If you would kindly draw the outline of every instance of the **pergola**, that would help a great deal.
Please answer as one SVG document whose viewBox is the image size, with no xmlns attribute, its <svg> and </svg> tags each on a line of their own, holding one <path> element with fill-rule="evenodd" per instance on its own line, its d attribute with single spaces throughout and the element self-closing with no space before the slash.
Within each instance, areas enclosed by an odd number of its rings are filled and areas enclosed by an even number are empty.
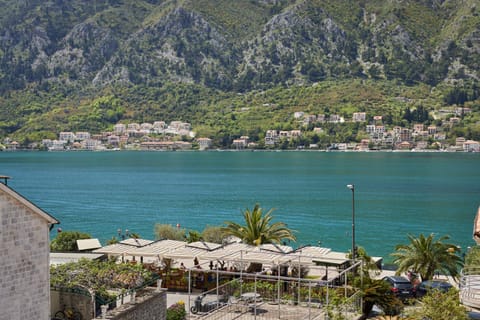
<svg viewBox="0 0 480 320">
<path fill-rule="evenodd" d="M 214 264 L 223 266 L 227 264 L 239 271 L 244 271 L 247 266 L 252 263 L 262 264 L 274 270 L 280 266 L 293 266 L 314 268 L 318 266 L 325 268 L 325 278 L 328 278 L 328 267 L 334 267 L 338 270 L 343 270 L 349 266 L 350 262 L 345 252 L 332 252 L 329 248 L 310 246 L 306 246 L 296 249 L 289 246 L 272 244 L 266 244 L 258 246 L 254 246 L 236 242 L 225 244 L 220 244 L 201 241 L 190 243 L 182 241 L 164 239 L 156 241 L 141 239 L 128 239 L 119 243 L 105 246 L 92 252 L 97 253 L 102 253 L 110 256 L 121 256 L 122 260 L 130 256 L 134 261 L 137 256 L 143 263 L 143 258 L 153 258 L 158 262 L 166 259 L 173 260 L 189 260 L 198 259 L 202 265 L 210 262 L 210 269 Z"/>
<path fill-rule="evenodd" d="M 208 294 L 209 298 L 219 301 L 227 295 L 230 299 L 240 291 L 240 298 L 248 294 L 256 296 L 261 292 L 263 301 L 272 301 L 279 319 L 284 312 L 283 302 L 286 296 L 300 297 L 300 292 L 303 292 L 303 302 L 307 301 L 310 311 L 316 304 L 310 305 L 311 294 L 318 294 L 319 288 L 326 290 L 326 304 L 328 305 L 329 290 L 335 290 L 340 286 L 345 287 L 345 297 L 347 297 L 347 281 L 346 273 L 359 267 L 360 261 L 353 265 L 345 252 L 335 252 L 328 248 L 312 246 L 306 246 L 295 249 L 289 246 L 270 244 L 254 246 L 238 242 L 233 242 L 220 244 L 201 241 L 191 243 L 167 239 L 155 241 L 140 239 L 126 241 L 108 246 L 92 251 L 96 253 L 103 253 L 109 256 L 122 257 L 122 262 L 126 257 L 143 263 L 144 258 L 163 264 L 163 266 L 147 264 L 157 272 L 161 272 L 162 281 L 166 281 L 165 287 L 171 289 L 188 290 L 188 310 L 191 310 L 192 299 L 201 291 L 201 296 Z M 176 270 L 169 267 L 180 261 L 185 262 L 186 270 Z M 303 277 L 306 269 L 314 277 Z M 335 272 L 328 274 L 330 269 L 336 268 Z M 267 288 L 274 288 L 273 292 Z M 228 302 L 234 304 L 239 302 Z"/>
</svg>

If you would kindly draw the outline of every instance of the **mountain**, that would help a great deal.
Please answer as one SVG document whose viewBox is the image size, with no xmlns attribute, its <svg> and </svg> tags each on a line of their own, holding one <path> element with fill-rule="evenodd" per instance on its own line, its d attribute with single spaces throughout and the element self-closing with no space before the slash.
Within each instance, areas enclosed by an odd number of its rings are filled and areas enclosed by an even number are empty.
<svg viewBox="0 0 480 320">
<path fill-rule="evenodd" d="M 442 88 L 446 86 L 459 87 L 466 100 L 477 100 L 480 63 L 480 6 L 476 0 L 303 0 L 171 0 L 68 0 L 0 0 L 0 90 L 1 94 L 0 131 L 4 135 L 42 131 L 51 132 L 55 129 L 105 129 L 121 119 L 146 120 L 156 117 L 177 118 L 190 117 L 201 109 L 201 101 L 208 105 L 239 93 L 248 94 L 260 90 L 271 90 L 277 87 L 308 86 L 320 82 L 337 82 L 366 80 L 413 87 L 425 86 Z M 104 113 L 95 119 L 87 119 L 98 97 L 103 97 Z M 209 125 L 197 117 L 189 120 L 200 125 Z M 164 106 L 163 101 L 171 101 L 169 106 Z M 436 103 L 445 103 L 440 98 Z"/>
</svg>

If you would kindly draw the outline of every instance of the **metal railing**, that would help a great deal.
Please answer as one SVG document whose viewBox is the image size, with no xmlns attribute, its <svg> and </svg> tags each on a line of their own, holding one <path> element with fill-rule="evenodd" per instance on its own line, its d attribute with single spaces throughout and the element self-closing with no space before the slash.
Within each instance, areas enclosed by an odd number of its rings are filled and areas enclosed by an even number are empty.
<svg viewBox="0 0 480 320">
<path fill-rule="evenodd" d="M 189 289 L 189 297 L 187 305 L 190 312 L 190 318 L 198 318 L 211 320 L 220 319 L 230 320 L 239 319 L 307 319 L 311 320 L 328 318 L 328 314 L 357 314 L 361 308 L 361 294 L 348 283 L 347 273 L 352 272 L 350 268 L 339 274 L 337 278 L 329 281 L 316 279 L 308 279 L 268 275 L 260 273 L 246 273 L 218 272 L 217 279 L 224 279 L 231 276 L 231 280 L 222 283 L 217 280 L 217 286 L 213 289 L 199 293 Z M 193 280 L 189 280 L 190 285 Z"/>
<path fill-rule="evenodd" d="M 480 308 L 480 267 L 471 267 L 467 268 L 464 268 L 461 273 L 460 283 L 459 287 L 460 291 L 460 299 L 463 304 L 470 307 L 476 308 Z"/>
</svg>

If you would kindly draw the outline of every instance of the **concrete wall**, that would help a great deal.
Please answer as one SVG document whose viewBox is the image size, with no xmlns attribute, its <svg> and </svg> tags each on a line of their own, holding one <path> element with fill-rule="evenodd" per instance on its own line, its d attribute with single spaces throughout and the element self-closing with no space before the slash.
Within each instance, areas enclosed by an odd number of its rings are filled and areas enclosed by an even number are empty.
<svg viewBox="0 0 480 320">
<path fill-rule="evenodd" d="M 157 288 L 146 288 L 136 294 L 136 298 L 134 303 L 126 303 L 112 310 L 108 311 L 106 318 L 99 317 L 98 320 L 104 319 L 125 320 L 166 320 L 167 300 L 167 295 L 166 290 L 157 291 Z"/>
<path fill-rule="evenodd" d="M 14 198 L 6 193 L 0 192 L 0 316 L 0 320 L 17 320 L 31 319 L 48 320 L 50 313 L 49 256 L 49 226 L 46 220 L 33 212 Z"/>
</svg>

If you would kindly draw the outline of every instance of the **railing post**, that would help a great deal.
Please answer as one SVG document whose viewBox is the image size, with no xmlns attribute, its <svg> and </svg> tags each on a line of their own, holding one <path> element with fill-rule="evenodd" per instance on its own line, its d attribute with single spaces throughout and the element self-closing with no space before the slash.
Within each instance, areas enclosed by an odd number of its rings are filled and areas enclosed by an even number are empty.
<svg viewBox="0 0 480 320">
<path fill-rule="evenodd" d="M 106 319 L 108 307 L 108 305 L 101 305 L 101 307 L 102 319 Z"/>
<path fill-rule="evenodd" d="M 134 290 L 132 290 L 131 295 L 131 302 L 133 305 L 136 301 L 135 302 L 136 298 L 136 291 Z"/>
<path fill-rule="evenodd" d="M 158 279 L 157 282 L 157 291 L 161 291 L 162 281 L 162 279 Z"/>
</svg>

